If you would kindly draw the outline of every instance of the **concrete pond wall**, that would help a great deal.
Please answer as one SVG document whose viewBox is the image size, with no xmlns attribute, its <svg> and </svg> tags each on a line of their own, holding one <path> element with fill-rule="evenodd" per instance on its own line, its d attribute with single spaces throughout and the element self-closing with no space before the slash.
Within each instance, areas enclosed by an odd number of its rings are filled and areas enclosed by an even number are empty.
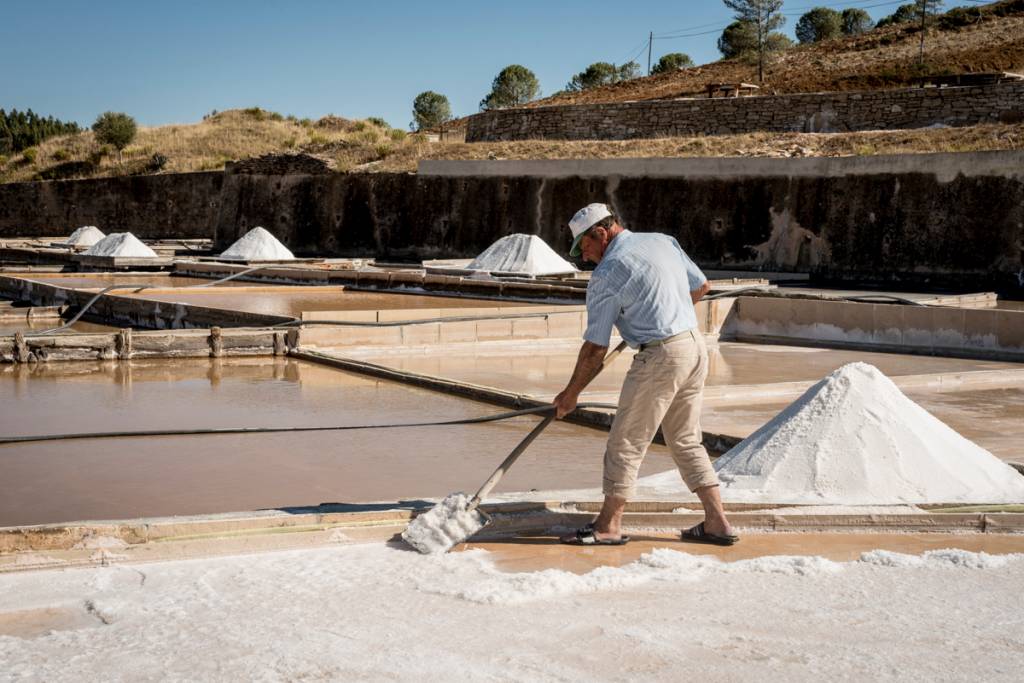
<svg viewBox="0 0 1024 683">
<path fill-rule="evenodd" d="M 0 185 L 0 237 L 62 234 L 81 224 L 94 223 L 106 231 L 131 230 L 144 237 L 213 237 L 221 249 L 258 224 L 269 229 L 297 254 L 326 254 L 394 260 L 472 257 L 508 233 L 536 233 L 565 256 L 569 245 L 566 222 L 579 207 L 594 201 L 609 202 L 631 230 L 663 232 L 675 236 L 702 267 L 811 273 L 822 279 L 879 283 L 890 288 L 933 286 L 997 290 L 1024 297 L 1024 151 L 870 157 L 789 159 L 649 159 L 547 161 L 424 162 L 418 174 L 324 174 L 312 175 L 196 174 Z"/>
<path fill-rule="evenodd" d="M 986 123 L 1020 121 L 1024 116 L 1024 81 L 984 86 L 927 88 L 855 92 L 832 92 L 732 98 L 686 98 L 585 105 L 552 106 L 493 110 L 474 115 L 467 121 L 466 142 L 476 142 L 539 139 L 620 139 L 733 134 L 760 131 L 789 132 L 835 132 L 926 127 L 931 125 L 962 126 Z"/>
</svg>

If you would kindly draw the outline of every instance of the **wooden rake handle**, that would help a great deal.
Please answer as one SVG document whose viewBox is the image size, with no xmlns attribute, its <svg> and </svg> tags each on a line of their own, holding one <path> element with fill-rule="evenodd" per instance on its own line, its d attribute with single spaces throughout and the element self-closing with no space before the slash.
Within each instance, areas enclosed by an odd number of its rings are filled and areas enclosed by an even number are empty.
<svg viewBox="0 0 1024 683">
<path fill-rule="evenodd" d="M 470 501 L 469 508 L 471 510 L 476 508 L 484 497 L 494 488 L 506 472 L 526 449 L 555 418 L 553 405 L 549 414 L 527 434 L 498 467 Z M 616 359 L 627 346 L 626 342 L 622 340 L 612 351 L 607 354 L 594 378 Z"/>
</svg>

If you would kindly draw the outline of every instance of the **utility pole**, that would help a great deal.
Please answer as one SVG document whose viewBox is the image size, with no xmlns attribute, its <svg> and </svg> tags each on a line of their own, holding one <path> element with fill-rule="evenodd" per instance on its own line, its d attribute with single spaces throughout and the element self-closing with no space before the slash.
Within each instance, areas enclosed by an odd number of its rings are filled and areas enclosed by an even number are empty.
<svg viewBox="0 0 1024 683">
<path fill-rule="evenodd" d="M 928 4 L 928 0 L 917 0 L 920 11 L 920 43 L 919 64 L 923 66 L 924 64 L 924 49 L 925 41 L 926 19 Z"/>
<path fill-rule="evenodd" d="M 653 40 L 653 31 L 651 31 L 649 35 L 648 57 L 647 64 L 647 75 L 650 76 L 651 74 L 651 56 Z"/>
</svg>

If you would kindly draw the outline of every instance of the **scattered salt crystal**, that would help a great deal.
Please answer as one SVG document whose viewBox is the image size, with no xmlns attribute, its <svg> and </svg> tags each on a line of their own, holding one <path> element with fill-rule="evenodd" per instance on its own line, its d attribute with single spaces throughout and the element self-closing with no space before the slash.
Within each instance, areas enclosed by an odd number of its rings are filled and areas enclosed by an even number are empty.
<svg viewBox="0 0 1024 683">
<path fill-rule="evenodd" d="M 573 265 L 561 257 L 542 239 L 538 235 L 512 234 L 498 240 L 479 255 L 467 267 L 468 269 L 492 272 L 520 273 L 535 276 L 573 274 L 577 271 Z"/>
<path fill-rule="evenodd" d="M 278 239 L 263 227 L 257 226 L 235 242 L 218 257 L 227 260 L 258 261 L 271 261 L 290 260 L 295 258 L 291 251 L 286 248 Z"/>
<path fill-rule="evenodd" d="M 1024 477 L 984 449 L 957 433 L 904 395 L 893 382 L 873 366 L 859 362 L 843 366 L 812 387 L 785 410 L 719 459 L 715 465 L 722 483 L 725 500 L 754 502 L 860 504 L 965 502 L 1012 503 L 1024 501 Z"/>
<path fill-rule="evenodd" d="M 83 226 L 76 229 L 63 243 L 68 246 L 91 247 L 104 238 L 105 234 L 95 226 Z"/>
<path fill-rule="evenodd" d="M 142 258 L 156 258 L 157 254 L 153 250 L 143 243 L 131 233 L 113 233 L 105 237 L 84 252 L 85 255 Z"/>
</svg>

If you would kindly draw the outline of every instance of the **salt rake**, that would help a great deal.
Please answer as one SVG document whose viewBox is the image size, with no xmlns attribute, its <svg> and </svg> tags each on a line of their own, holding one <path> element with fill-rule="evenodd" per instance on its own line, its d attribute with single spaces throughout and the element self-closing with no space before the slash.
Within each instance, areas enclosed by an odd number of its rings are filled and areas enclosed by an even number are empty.
<svg viewBox="0 0 1024 683">
<path fill-rule="evenodd" d="M 404 540 L 420 552 L 426 554 L 436 554 L 445 553 L 480 530 L 492 521 L 491 516 L 478 508 L 481 503 L 525 450 L 555 418 L 553 405 L 549 414 L 527 434 L 498 467 L 472 498 L 461 492 L 451 494 L 427 512 L 417 516 L 401 535 Z M 627 345 L 623 340 L 606 356 L 591 381 L 616 359 Z"/>
</svg>

